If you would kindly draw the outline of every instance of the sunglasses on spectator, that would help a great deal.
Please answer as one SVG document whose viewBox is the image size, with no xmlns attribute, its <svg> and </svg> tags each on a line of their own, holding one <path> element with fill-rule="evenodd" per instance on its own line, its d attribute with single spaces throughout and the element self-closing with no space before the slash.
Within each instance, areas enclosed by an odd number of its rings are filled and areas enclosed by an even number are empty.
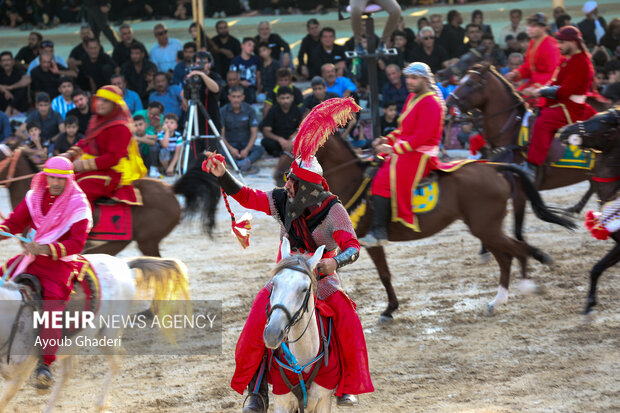
<svg viewBox="0 0 620 413">
<path fill-rule="evenodd" d="M 41 43 L 41 47 L 43 48 L 50 47 L 54 47 L 54 43 L 51 41 L 44 41 Z"/>
<path fill-rule="evenodd" d="M 435 39 L 435 37 L 431 36 L 427 36 L 422 38 L 424 40 Z"/>
<path fill-rule="evenodd" d="M 164 31 L 159 31 L 155 33 L 155 35 L 160 36 L 165 34 L 169 31 L 166 30 L 162 30 Z"/>
</svg>

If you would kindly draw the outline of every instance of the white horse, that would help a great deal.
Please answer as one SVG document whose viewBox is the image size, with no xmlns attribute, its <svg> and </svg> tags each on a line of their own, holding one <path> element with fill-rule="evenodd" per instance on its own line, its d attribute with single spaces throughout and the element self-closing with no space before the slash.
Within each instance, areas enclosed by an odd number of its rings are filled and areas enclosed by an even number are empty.
<svg viewBox="0 0 620 413">
<path fill-rule="evenodd" d="M 99 279 L 101 298 L 99 309 L 95 314 L 97 318 L 109 315 L 129 315 L 131 300 L 146 295 L 155 299 L 189 300 L 187 270 L 184 264 L 178 260 L 146 257 L 125 260 L 105 254 L 83 255 L 90 263 Z M 24 333 L 18 332 L 11 341 L 11 333 L 14 324 L 19 316 L 19 324 L 32 325 L 33 312 L 25 310 L 19 313 L 22 302 L 22 296 L 16 284 L 12 282 L 6 282 L 0 288 L 0 342 L 2 346 L 0 353 L 0 373 L 8 383 L 0 399 L 0 413 L 5 413 L 8 404 L 32 372 L 40 356 L 35 353 L 34 341 L 37 336 L 32 329 L 26 328 Z M 51 391 L 51 395 L 44 409 L 46 413 L 52 412 L 62 389 L 71 375 L 74 351 L 69 347 L 59 347 L 56 363 L 60 369 L 60 373 Z M 112 347 L 107 347 L 106 358 L 108 362 L 108 368 L 96 406 L 97 411 L 103 411 L 105 399 L 114 376 L 119 372 L 120 364 L 119 356 Z M 93 338 L 119 338 L 122 332 L 120 328 L 86 328 L 78 333 L 82 336 Z M 7 364 L 8 345 L 9 341 L 14 346 Z M 28 351 L 15 351 L 20 346 L 28 346 Z"/>
<path fill-rule="evenodd" d="M 307 373 L 315 366 L 312 362 L 320 352 L 320 339 L 315 310 L 315 300 L 316 280 L 314 274 L 314 269 L 322 257 L 324 246 L 319 247 L 310 260 L 301 255 L 291 255 L 290 244 L 287 238 L 283 238 L 281 249 L 281 255 L 282 259 L 276 268 L 277 273 L 273 278 L 273 287 L 270 299 L 271 311 L 264 332 L 264 340 L 267 347 L 274 350 L 282 345 L 286 336 L 296 339 L 288 343 L 288 347 L 299 366 L 309 365 L 302 370 Z M 331 398 L 335 389 L 327 389 L 313 381 L 307 391 L 307 403 L 305 411 L 321 413 L 331 411 Z M 282 395 L 274 395 L 274 409 L 276 413 L 301 411 L 304 407 L 293 393 L 289 393 Z M 321 359 L 316 362 L 321 365 L 324 360 Z"/>
</svg>

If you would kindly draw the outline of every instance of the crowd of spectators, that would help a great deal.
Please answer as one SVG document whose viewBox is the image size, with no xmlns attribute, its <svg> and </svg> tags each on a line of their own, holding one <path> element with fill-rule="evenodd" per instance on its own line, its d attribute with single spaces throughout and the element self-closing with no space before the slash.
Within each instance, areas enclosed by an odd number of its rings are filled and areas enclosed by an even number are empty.
<svg viewBox="0 0 620 413">
<path fill-rule="evenodd" d="M 352 96 L 359 102 L 368 101 L 367 70 L 365 61 L 359 70 L 353 70 L 354 63 L 345 56 L 345 51 L 353 49 L 353 38 L 344 45 L 336 44 L 337 32 L 314 17 L 306 21 L 307 35 L 301 39 L 295 66 L 291 46 L 265 21 L 258 24 L 255 36 L 237 38 L 224 20 L 216 21 L 214 38 L 203 36 L 198 47 L 196 24 L 192 22 L 186 39 L 171 38 L 164 23 L 154 23 L 153 33 L 156 43 L 149 51 L 134 35 L 131 25 L 122 23 L 117 33 L 98 25 L 96 16 L 80 29 L 80 42 L 65 57 L 55 54 L 53 41 L 34 31 L 27 36 L 27 42 L 15 56 L 9 51 L 0 52 L 0 140 L 14 134 L 4 126 L 7 118 L 25 116 L 25 120 L 14 133 L 32 152 L 33 157 L 44 157 L 45 147 L 50 154 L 80 139 L 86 131 L 90 114 L 89 97 L 102 85 L 113 84 L 123 90 L 128 107 L 134 115 L 136 135 L 143 156 L 153 175 L 172 174 L 178 159 L 187 117 L 189 94 L 187 76 L 197 77 L 201 85 L 198 100 L 205 104 L 210 117 L 243 172 L 256 171 L 255 163 L 262 155 L 277 156 L 292 148 L 292 140 L 301 121 L 314 106 L 328 98 Z M 506 16 L 508 24 L 495 35 L 480 10 L 472 12 L 466 25 L 459 10 L 450 10 L 446 16 L 435 14 L 420 18 L 415 27 L 408 27 L 402 19 L 389 44 L 398 52 L 379 59 L 379 83 L 382 112 L 381 129 L 384 135 L 393 129 L 409 93 L 400 70 L 412 61 L 426 62 L 434 73 L 457 62 L 461 55 L 474 48 L 505 74 L 522 64 L 529 42 L 522 11 L 514 8 Z M 549 32 L 573 23 L 581 29 L 596 68 L 596 80 L 592 93 L 609 104 L 620 101 L 620 19 L 614 18 L 608 23 L 599 15 L 594 1 L 583 6 L 584 17 L 572 19 L 561 7 L 554 9 Z M 343 131 L 356 147 L 367 147 L 372 139 L 372 126 L 360 117 Z M 99 33 L 115 39 L 113 50 L 104 50 L 98 38 Z M 205 120 L 200 113 L 200 132 L 209 132 Z M 458 136 L 466 146 L 466 127 Z M 147 6 L 135 0 L 128 3 L 133 7 Z M 304 92 L 296 86 L 296 82 L 309 85 Z M 161 5 L 151 1 L 147 7 L 155 9 Z"/>
</svg>

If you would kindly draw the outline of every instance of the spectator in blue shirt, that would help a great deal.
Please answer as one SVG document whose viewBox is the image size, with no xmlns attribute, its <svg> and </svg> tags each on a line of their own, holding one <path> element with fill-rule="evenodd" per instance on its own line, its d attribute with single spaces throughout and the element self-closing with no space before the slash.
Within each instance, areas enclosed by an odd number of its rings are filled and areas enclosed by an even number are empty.
<svg viewBox="0 0 620 413">
<path fill-rule="evenodd" d="M 254 46 L 255 42 L 254 38 L 247 37 L 243 39 L 241 47 L 241 54 L 233 58 L 230 65 L 230 71 L 234 71 L 239 72 L 242 85 L 247 88 L 248 95 L 246 95 L 246 101 L 249 103 L 256 103 L 256 93 L 262 90 L 261 74 L 262 64 L 260 58 L 253 54 Z"/>
<path fill-rule="evenodd" d="M 129 112 L 133 114 L 138 111 L 143 110 L 143 106 L 140 98 L 138 94 L 134 91 L 127 89 L 127 83 L 125 77 L 121 74 L 116 74 L 111 77 L 110 82 L 111 84 L 120 88 L 123 92 L 124 96 L 124 100 L 127 105 Z"/>
<path fill-rule="evenodd" d="M 53 99 L 51 105 L 52 109 L 57 112 L 65 119 L 67 112 L 76 107 L 72 99 L 72 95 L 74 91 L 74 86 L 73 79 L 69 77 L 63 76 L 59 79 L 60 86 L 59 84 L 58 90 L 60 94 Z"/>
<path fill-rule="evenodd" d="M 173 73 L 172 84 L 180 85 L 183 81 L 194 59 L 194 56 L 197 50 L 197 46 L 195 42 L 188 42 L 183 45 L 183 60 L 175 65 Z"/>
<path fill-rule="evenodd" d="M 61 56 L 54 54 L 54 43 L 50 40 L 45 40 L 41 42 L 41 46 L 39 56 L 42 52 L 47 51 L 52 54 L 55 62 L 65 67 L 68 67 L 66 62 Z M 36 67 L 40 65 L 40 60 L 38 55 L 28 66 L 27 75 L 31 76 L 30 75 L 32 70 Z"/>
<path fill-rule="evenodd" d="M 325 63 L 321 68 L 322 76 L 326 83 L 327 87 L 327 91 L 335 93 L 340 97 L 347 97 L 351 96 L 353 92 L 357 91 L 357 86 L 349 79 L 345 77 L 336 77 L 336 69 L 335 65 L 330 63 Z"/>
<path fill-rule="evenodd" d="M 182 103 L 181 88 L 179 85 L 168 85 L 168 79 L 166 73 L 160 72 L 155 75 L 154 81 L 155 89 L 151 94 L 149 98 L 149 102 L 157 101 L 163 104 L 164 108 L 163 114 L 174 113 L 177 117 L 181 117 L 182 111 L 181 107 Z"/>
<path fill-rule="evenodd" d="M 12 131 L 10 126 L 10 122 L 8 117 L 4 112 L 0 111 L 0 143 L 4 141 L 4 140 L 12 135 Z"/>
<path fill-rule="evenodd" d="M 397 107 L 397 112 L 400 113 L 407 99 L 409 92 L 401 73 L 401 68 L 395 64 L 391 64 L 386 67 L 385 72 L 389 82 L 385 84 L 381 92 L 383 102 L 394 102 Z"/>
<path fill-rule="evenodd" d="M 181 43 L 178 39 L 170 38 L 168 36 L 168 31 L 166 27 L 163 23 L 159 23 L 154 26 L 154 34 L 157 40 L 157 44 L 151 49 L 150 54 L 151 61 L 155 64 L 160 72 L 172 72 L 176 64 L 177 53 L 183 49 Z"/>
</svg>

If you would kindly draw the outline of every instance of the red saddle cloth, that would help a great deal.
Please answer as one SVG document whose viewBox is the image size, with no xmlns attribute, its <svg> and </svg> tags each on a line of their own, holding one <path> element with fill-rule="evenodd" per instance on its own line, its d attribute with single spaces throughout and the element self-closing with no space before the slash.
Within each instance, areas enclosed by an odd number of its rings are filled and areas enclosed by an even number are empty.
<svg viewBox="0 0 620 413">
<path fill-rule="evenodd" d="M 95 223 L 88 236 L 88 239 L 100 241 L 122 241 L 131 240 L 133 235 L 132 230 L 132 213 L 131 206 L 125 203 L 116 203 L 114 204 L 96 204 L 96 210 L 94 214 Z"/>
<path fill-rule="evenodd" d="M 64 312 L 90 311 L 96 314 L 99 310 L 101 301 L 101 290 L 99 280 L 94 270 L 88 261 L 79 254 L 73 264 L 74 268 L 72 276 L 74 278 L 73 289 Z M 75 335 L 79 330 L 71 329 L 63 331 L 65 335 Z"/>
<path fill-rule="evenodd" d="M 331 329 L 331 337 L 329 345 L 328 363 L 326 367 L 323 359 L 317 361 L 312 368 L 321 368 L 313 381 L 323 387 L 329 389 L 335 389 L 340 381 L 342 372 L 338 348 L 340 344 L 337 340 L 335 332 L 335 327 L 332 322 Z M 268 380 L 273 386 L 273 394 L 280 395 L 286 394 L 290 392 L 281 375 L 278 363 L 270 358 L 277 356 L 280 361 L 287 364 L 282 352 L 279 348 L 275 353 L 271 350 L 269 351 L 270 365 Z M 329 337 L 330 317 L 335 315 L 333 309 L 328 305 L 318 299 L 317 308 L 322 319 L 325 337 Z M 286 369 L 283 369 L 286 373 L 288 379 L 293 386 L 297 385 L 299 381 L 297 374 Z M 308 379 L 312 372 L 312 369 L 308 373 L 303 374 L 304 380 Z M 317 324 L 320 330 L 320 324 L 317 318 Z"/>
</svg>

